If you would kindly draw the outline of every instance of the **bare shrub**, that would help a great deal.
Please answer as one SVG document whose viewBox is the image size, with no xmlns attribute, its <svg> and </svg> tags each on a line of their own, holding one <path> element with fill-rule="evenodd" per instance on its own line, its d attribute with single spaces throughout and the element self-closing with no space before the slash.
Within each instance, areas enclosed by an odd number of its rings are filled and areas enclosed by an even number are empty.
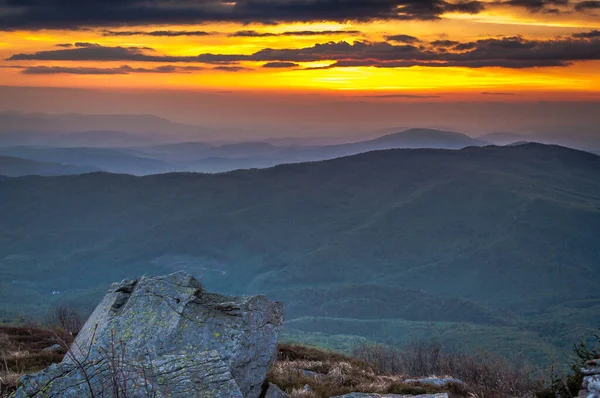
<svg viewBox="0 0 600 398">
<path fill-rule="evenodd" d="M 573 346 L 573 360 L 570 365 L 570 372 L 565 375 L 558 375 L 552 368 L 551 381 L 549 386 L 536 392 L 536 398 L 568 398 L 577 397 L 581 388 L 584 377 L 582 369 L 586 367 L 586 363 L 591 360 L 600 359 L 600 333 L 587 340 L 581 340 Z"/>
<path fill-rule="evenodd" d="M 60 305 L 50 310 L 47 317 L 47 321 L 48 325 L 59 328 L 72 335 L 76 335 L 81 329 L 83 325 L 83 319 L 79 312 L 72 308 Z"/>
<path fill-rule="evenodd" d="M 0 398 L 9 397 L 11 393 L 15 391 L 19 379 L 23 374 L 11 371 L 0 370 Z"/>
<path fill-rule="evenodd" d="M 338 353 L 300 346 L 280 345 L 279 350 L 278 360 L 270 369 L 267 375 L 267 380 L 285 390 L 293 397 L 302 398 L 315 398 L 336 396 L 356 392 L 387 394 L 391 393 L 410 394 L 416 391 L 420 393 L 436 393 L 442 390 L 433 386 L 419 387 L 404 383 L 402 375 L 388 375 L 379 373 L 365 361 Z M 304 388 L 309 385 L 310 391 Z"/>
<path fill-rule="evenodd" d="M 382 345 L 361 345 L 354 351 L 357 357 L 375 368 L 380 373 L 391 375 L 401 374 L 418 377 L 437 376 L 446 376 L 455 378 L 463 381 L 471 388 L 471 393 L 481 397 L 514 397 L 531 396 L 532 392 L 539 388 L 544 383 L 535 377 L 534 368 L 522 360 L 516 359 L 511 361 L 488 352 L 482 351 L 475 354 L 453 353 L 445 353 L 439 345 L 414 343 L 409 345 L 403 350 Z M 463 386 L 458 385 L 453 387 L 460 394 L 469 393 Z"/>
<path fill-rule="evenodd" d="M 9 337 L 6 333 L 2 332 L 0 332 L 0 353 L 2 353 L 6 351 L 12 344 Z"/>
<path fill-rule="evenodd" d="M 107 347 L 100 347 L 92 358 L 92 345 L 95 339 L 96 331 L 94 329 L 89 347 L 73 346 L 74 350 L 68 350 L 67 356 L 77 369 L 83 378 L 88 392 L 92 398 L 109 396 L 113 398 L 126 398 L 130 396 L 152 398 L 157 396 L 156 389 L 152 387 L 156 380 L 155 372 L 150 363 L 142 363 L 129 357 L 126 345 L 121 339 L 117 340 L 115 330 L 111 331 L 111 338 Z M 67 349 L 69 344 L 63 341 L 57 335 L 57 340 Z"/>
<path fill-rule="evenodd" d="M 56 343 L 55 334 L 60 333 L 66 341 L 71 341 L 72 337 L 59 331 L 45 328 L 30 322 L 22 322 L 18 325 L 0 325 L 0 398 L 6 397 L 16 390 L 18 380 L 22 375 L 39 371 L 63 359 L 65 351 L 59 352 L 55 350 L 44 350 Z"/>
</svg>

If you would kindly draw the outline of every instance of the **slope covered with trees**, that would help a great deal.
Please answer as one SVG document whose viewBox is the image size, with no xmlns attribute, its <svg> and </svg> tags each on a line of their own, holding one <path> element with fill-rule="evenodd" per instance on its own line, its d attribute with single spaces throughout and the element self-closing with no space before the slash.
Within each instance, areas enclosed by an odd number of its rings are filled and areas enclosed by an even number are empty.
<svg viewBox="0 0 600 398">
<path fill-rule="evenodd" d="M 321 333 L 355 335 L 374 340 L 402 342 L 425 335 L 458 346 L 483 346 L 550 359 L 583 335 L 588 335 L 600 320 L 600 295 L 596 287 L 600 261 L 600 156 L 554 146 L 529 144 L 520 146 L 472 148 L 460 150 L 394 150 L 374 152 L 329 161 L 279 166 L 271 169 L 239 171 L 217 175 L 173 174 L 138 177 L 100 173 L 52 178 L 32 177 L 2 179 L 0 188 L 3 216 L 0 225 L 0 309 L 7 318 L 21 312 L 34 313 L 60 301 L 91 308 L 110 281 L 144 273 L 153 274 L 183 269 L 200 276 L 208 288 L 228 294 L 265 293 L 286 303 L 289 325 L 297 333 Z"/>
</svg>

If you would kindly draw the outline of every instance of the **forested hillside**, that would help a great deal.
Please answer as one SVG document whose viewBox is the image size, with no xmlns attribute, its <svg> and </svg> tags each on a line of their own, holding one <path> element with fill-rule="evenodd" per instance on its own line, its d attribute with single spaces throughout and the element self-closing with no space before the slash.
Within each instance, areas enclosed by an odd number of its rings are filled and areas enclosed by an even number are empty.
<svg viewBox="0 0 600 398">
<path fill-rule="evenodd" d="M 597 287 L 600 254 L 600 156 L 554 146 L 530 144 L 520 146 L 471 148 L 460 150 L 394 150 L 374 152 L 333 160 L 219 174 L 170 174 L 139 177 L 99 173 L 76 176 L 7 178 L 0 180 L 1 221 L 0 226 L 0 309 L 6 319 L 21 313 L 40 314 L 59 301 L 90 309 L 112 280 L 144 274 L 154 274 L 183 269 L 198 275 L 209 289 L 229 294 L 265 293 L 285 302 L 290 333 L 303 338 L 332 338 L 314 333 L 361 336 L 371 340 L 400 343 L 426 337 L 456 347 L 485 347 L 549 360 L 565 351 L 576 338 L 589 333 L 600 321 L 600 294 Z"/>
</svg>

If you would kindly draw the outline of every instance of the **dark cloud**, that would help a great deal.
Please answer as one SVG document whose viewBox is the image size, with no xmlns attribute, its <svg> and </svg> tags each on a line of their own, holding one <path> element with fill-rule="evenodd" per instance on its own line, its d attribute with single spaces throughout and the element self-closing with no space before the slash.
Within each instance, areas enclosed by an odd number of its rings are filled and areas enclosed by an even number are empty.
<svg viewBox="0 0 600 398">
<path fill-rule="evenodd" d="M 226 66 L 244 61 L 290 63 L 330 61 L 334 64 L 326 68 L 352 66 L 397 67 L 426 66 L 437 67 L 459 66 L 476 68 L 487 67 L 518 68 L 565 66 L 577 61 L 600 60 L 600 38 L 565 38 L 550 40 L 529 40 L 519 36 L 483 39 L 477 41 L 461 43 L 453 41 L 437 41 L 430 43 L 423 43 L 418 47 L 408 44 L 392 44 L 388 42 L 374 42 L 358 41 L 350 43 L 344 41 L 323 43 L 304 48 L 284 49 L 267 48 L 251 54 L 202 54 L 195 56 L 171 56 L 159 54 L 149 48 L 133 47 L 108 47 L 87 43 L 68 49 L 43 51 L 31 54 L 15 54 L 8 60 L 96 61 L 135 61 L 181 63 L 208 63 L 225 65 L 221 70 L 243 70 L 238 66 Z"/>
<path fill-rule="evenodd" d="M 263 65 L 262 66 L 262 67 L 267 68 L 292 68 L 300 66 L 299 64 L 292 62 L 270 62 Z"/>
<path fill-rule="evenodd" d="M 386 40 L 396 42 L 402 43 L 413 44 L 421 41 L 416 37 L 412 36 L 403 34 L 400 34 L 396 35 L 391 35 L 385 36 Z"/>
<path fill-rule="evenodd" d="M 479 94 L 483 95 L 496 96 L 514 96 L 518 94 L 507 92 L 482 92 Z"/>
<path fill-rule="evenodd" d="M 56 44 L 56 47 L 69 48 L 73 47 L 73 44 L 69 43 L 59 43 L 61 44 Z"/>
<path fill-rule="evenodd" d="M 595 10 L 600 10 L 600 0 L 591 0 L 587 1 L 582 1 L 576 4 L 575 6 L 575 10 L 581 12 L 585 12 Z"/>
<path fill-rule="evenodd" d="M 441 96 L 437 95 L 423 95 L 401 94 L 388 94 L 386 95 L 379 95 L 363 96 L 360 97 L 364 98 L 368 98 L 389 99 L 397 98 L 418 99 L 430 99 L 441 98 Z"/>
<path fill-rule="evenodd" d="M 80 48 L 97 47 L 101 47 L 100 45 L 96 43 L 84 42 L 76 42 L 74 45 L 75 47 Z"/>
<path fill-rule="evenodd" d="M 238 0 L 234 2 L 227 0 L 0 0 L 0 7 L 3 11 L 0 17 L 0 29 L 6 30 L 23 29 L 73 29 L 103 26 L 136 26 L 154 24 L 196 24 L 208 22 L 270 23 L 291 22 L 343 21 L 353 20 L 360 21 L 395 19 L 400 20 L 433 20 L 448 12 L 478 13 L 484 9 L 484 3 L 479 1 L 451 0 Z"/>
<path fill-rule="evenodd" d="M 115 68 L 79 67 L 45 66 L 23 67 L 16 67 L 22 69 L 22 74 L 34 74 L 38 75 L 61 74 L 88 75 L 124 75 L 136 73 L 190 73 L 193 71 L 203 70 L 205 68 L 188 66 L 184 67 L 180 67 L 169 65 L 160 66 L 155 68 L 134 68 L 126 65 Z"/>
<path fill-rule="evenodd" d="M 453 47 L 460 45 L 461 43 L 457 41 L 447 40 L 437 40 L 430 43 L 435 47 L 440 47 L 444 48 Z"/>
<path fill-rule="evenodd" d="M 72 48 L 57 50 L 42 51 L 30 54 L 16 54 L 10 57 L 9 60 L 42 60 L 65 61 L 137 61 L 160 62 L 194 62 L 194 57 L 185 57 L 158 55 L 150 48 L 144 47 L 109 47 L 91 43 L 77 42 Z"/>
<path fill-rule="evenodd" d="M 564 7 L 570 5 L 570 0 L 502 0 L 495 3 L 507 6 L 524 8 L 531 12 L 536 13 L 540 12 L 557 14 L 561 11 L 555 7 L 559 6 Z"/>
<path fill-rule="evenodd" d="M 251 68 L 249 68 L 238 66 L 218 66 L 211 68 L 214 70 L 216 70 L 228 72 L 238 72 L 246 70 L 251 70 Z"/>
<path fill-rule="evenodd" d="M 358 35 L 362 33 L 357 30 L 344 30 L 336 31 L 332 30 L 312 31 L 291 31 L 279 33 L 260 32 L 253 30 L 242 30 L 229 34 L 230 37 L 268 37 L 291 36 L 309 36 L 344 35 Z"/>
<path fill-rule="evenodd" d="M 533 13 L 560 14 L 562 13 L 579 12 L 585 13 L 594 10 L 600 9 L 600 0 L 585 0 L 581 1 L 573 0 L 497 0 L 492 4 L 514 7 L 524 8 Z"/>
<path fill-rule="evenodd" d="M 600 30 L 592 30 L 594 31 L 586 32 L 576 33 L 572 35 L 575 38 L 580 38 L 589 39 L 596 38 L 600 38 Z"/>
<path fill-rule="evenodd" d="M 208 36 L 212 34 L 212 33 L 204 31 L 177 31 L 169 30 L 147 31 L 121 31 L 105 30 L 101 33 L 105 36 L 112 36 L 116 37 L 129 36 L 143 36 L 166 37 L 195 36 Z"/>
</svg>

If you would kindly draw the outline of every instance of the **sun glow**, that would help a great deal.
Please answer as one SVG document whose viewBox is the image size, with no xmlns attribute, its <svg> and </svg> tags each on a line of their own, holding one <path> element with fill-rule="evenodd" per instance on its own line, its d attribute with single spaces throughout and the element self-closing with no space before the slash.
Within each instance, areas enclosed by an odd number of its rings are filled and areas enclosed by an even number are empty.
<svg viewBox="0 0 600 398">
<path fill-rule="evenodd" d="M 318 23 L 284 23 L 276 25 L 217 23 L 194 26 L 187 25 L 99 28 L 76 30 L 21 30 L 3 33 L 0 43 L 0 85 L 87 87 L 175 88 L 245 90 L 357 91 L 446 93 L 453 92 L 458 95 L 490 90 L 540 92 L 540 98 L 548 92 L 586 93 L 595 95 L 600 92 L 600 61 L 567 62 L 562 66 L 515 68 L 495 67 L 445 67 L 417 66 L 389 68 L 369 66 L 335 67 L 335 53 L 317 60 L 303 60 L 302 53 L 316 45 L 326 43 L 384 42 L 393 35 L 403 35 L 414 42 L 393 44 L 425 48 L 427 43 L 441 40 L 463 42 L 512 36 L 551 41 L 558 37 L 568 37 L 585 29 L 600 28 L 599 20 L 585 16 L 564 15 L 541 18 L 539 13 L 507 12 L 502 8 L 491 8 L 476 15 L 453 13 L 445 14 L 440 21 L 377 21 L 365 23 L 322 22 Z M 141 53 L 175 58 L 159 62 L 141 62 L 135 59 L 96 61 L 73 59 L 24 59 L 19 61 L 7 60 L 16 54 L 33 54 L 46 51 L 75 49 L 75 43 L 111 48 L 135 48 Z M 286 58 L 286 51 L 298 50 L 301 57 L 271 67 L 267 61 L 253 59 L 252 54 L 268 51 L 283 51 L 278 58 Z M 200 54 L 216 54 L 223 58 L 223 62 L 208 63 L 192 60 Z M 176 57 L 189 57 L 185 62 L 179 62 Z M 240 58 L 227 62 L 228 55 Z"/>
</svg>

